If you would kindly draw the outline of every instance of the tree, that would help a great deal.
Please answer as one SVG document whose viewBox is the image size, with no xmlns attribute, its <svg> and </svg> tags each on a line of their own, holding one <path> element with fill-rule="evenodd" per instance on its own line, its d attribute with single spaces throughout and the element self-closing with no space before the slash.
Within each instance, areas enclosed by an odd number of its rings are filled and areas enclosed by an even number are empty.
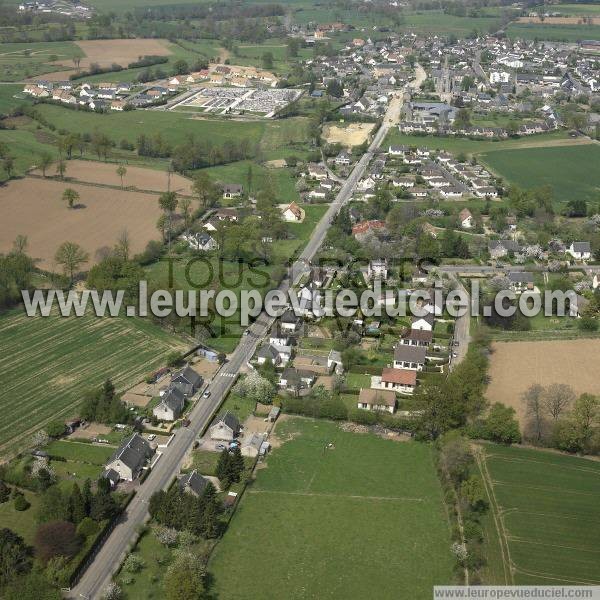
<svg viewBox="0 0 600 600">
<path fill-rule="evenodd" d="M 521 441 L 521 437 L 518 424 L 515 417 L 515 410 L 500 403 L 494 403 L 490 408 L 486 417 L 483 422 L 479 434 L 485 439 L 504 444 L 517 443 Z"/>
<path fill-rule="evenodd" d="M 57 438 L 61 436 L 65 433 L 65 422 L 60 419 L 52 421 L 46 425 L 45 430 L 48 435 L 53 438 Z"/>
<path fill-rule="evenodd" d="M 11 156 L 6 155 L 3 159 L 3 167 L 9 179 L 10 177 L 11 179 L 13 171 L 14 167 L 14 160 L 12 156 Z"/>
<path fill-rule="evenodd" d="M 472 475 L 460 485 L 460 495 L 468 504 L 471 509 L 477 512 L 482 512 L 486 510 L 488 506 L 487 496 L 481 478 L 476 475 Z"/>
<path fill-rule="evenodd" d="M 32 548 L 24 543 L 23 538 L 8 528 L 4 528 L 0 530 L 0 586 L 5 585 L 20 575 L 27 573 L 31 570 L 32 562 Z"/>
<path fill-rule="evenodd" d="M 56 173 L 59 175 L 62 180 L 64 180 L 64 176 L 67 169 L 66 164 L 63 160 L 59 160 L 57 163 L 56 169 Z"/>
<path fill-rule="evenodd" d="M 87 516 L 85 501 L 78 484 L 74 482 L 72 491 L 69 500 L 69 508 L 70 520 L 77 525 Z"/>
<path fill-rule="evenodd" d="M 216 185 L 205 172 L 202 171 L 196 175 L 193 180 L 192 189 L 194 193 L 198 197 L 200 208 L 205 210 L 214 206 L 218 198 L 219 191 Z"/>
<path fill-rule="evenodd" d="M 573 402 L 575 398 L 575 395 L 572 388 L 565 384 L 558 384 L 554 383 L 547 387 L 543 395 L 543 403 L 547 411 L 555 421 L 558 420 L 561 415 Z"/>
<path fill-rule="evenodd" d="M 70 285 L 72 285 L 75 274 L 80 267 L 87 262 L 89 258 L 89 254 L 82 249 L 79 245 L 73 242 L 65 242 L 59 246 L 54 257 L 56 262 L 63 267 L 63 271 L 69 277 Z"/>
<path fill-rule="evenodd" d="M 532 431 L 533 438 L 539 443 L 542 439 L 545 427 L 544 414 L 544 396 L 545 390 L 540 384 L 534 384 L 525 391 L 522 396 L 522 401 L 525 406 L 525 410 L 526 414 L 529 419 L 529 425 Z"/>
<path fill-rule="evenodd" d="M 273 69 L 274 64 L 274 60 L 273 53 L 269 51 L 266 51 L 268 52 L 263 53 L 262 57 L 261 57 L 263 68 L 269 70 Z"/>
<path fill-rule="evenodd" d="M 471 126 L 470 113 L 467 108 L 461 108 L 457 113 L 453 125 L 455 130 L 466 129 Z"/>
<path fill-rule="evenodd" d="M 205 594 L 205 590 L 204 579 L 205 575 L 203 565 L 200 557 L 190 552 L 180 552 L 168 568 L 165 576 L 164 583 L 165 596 L 167 600 L 201 600 Z"/>
<path fill-rule="evenodd" d="M 189 230 L 191 223 L 191 199 L 186 197 L 180 200 L 179 204 L 183 218 L 186 230 Z"/>
<path fill-rule="evenodd" d="M 2 594 L 3 600 L 62 600 L 62 594 L 57 588 L 50 584 L 44 573 L 33 571 L 17 578 L 2 590 Z"/>
<path fill-rule="evenodd" d="M 42 171 L 43 177 L 46 177 L 46 171 L 51 165 L 53 161 L 52 155 L 46 152 L 45 152 L 40 155 L 39 166 Z"/>
<path fill-rule="evenodd" d="M 344 92 L 343 87 L 340 82 L 336 79 L 332 79 L 328 82 L 326 90 L 329 95 L 336 98 L 341 98 Z"/>
<path fill-rule="evenodd" d="M 35 534 L 34 543 L 36 550 L 36 555 L 45 563 L 55 556 L 73 557 L 81 547 L 81 540 L 76 531 L 75 525 L 67 521 L 53 521 L 41 524 Z"/>
<path fill-rule="evenodd" d="M 79 200 L 80 197 L 78 192 L 72 188 L 67 188 L 63 191 L 62 198 L 63 201 L 67 202 L 69 208 L 73 209 L 75 201 Z"/>
<path fill-rule="evenodd" d="M 127 172 L 127 168 L 122 164 L 121 164 L 117 167 L 116 172 L 119 177 L 120 177 L 121 183 L 121 189 L 122 187 L 123 189 L 124 185 L 123 179 Z"/>
<path fill-rule="evenodd" d="M 172 217 L 178 205 L 177 193 L 173 192 L 165 192 L 160 195 L 158 200 L 160 208 L 164 211 L 168 219 L 168 235 L 169 253 L 171 246 L 171 239 Z"/>
</svg>

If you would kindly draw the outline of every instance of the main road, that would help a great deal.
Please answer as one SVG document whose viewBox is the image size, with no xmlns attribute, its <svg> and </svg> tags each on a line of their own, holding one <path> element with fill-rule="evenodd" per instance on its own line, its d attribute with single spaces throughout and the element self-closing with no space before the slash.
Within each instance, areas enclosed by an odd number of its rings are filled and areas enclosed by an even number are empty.
<svg viewBox="0 0 600 600">
<path fill-rule="evenodd" d="M 249 328 L 249 334 L 242 337 L 237 347 L 209 385 L 210 398 L 199 398 L 189 415 L 190 425 L 177 430 L 169 446 L 165 449 L 146 480 L 140 487 L 112 532 L 95 556 L 77 584 L 70 592 L 69 597 L 95 599 L 99 598 L 122 562 L 139 527 L 148 520 L 148 501 L 155 492 L 167 488 L 172 479 L 179 471 L 189 449 L 211 421 L 216 411 L 231 388 L 240 369 L 253 356 L 260 341 L 267 333 L 275 319 L 263 312 Z M 280 286 L 281 291 L 287 292 L 292 283 L 308 270 L 309 264 L 321 246 L 333 219 L 352 196 L 358 182 L 363 176 L 370 161 L 381 145 L 391 127 L 397 124 L 403 99 L 401 95 L 391 102 L 387 112 L 367 151 L 357 163 L 325 214 L 316 226 L 311 237 L 299 258 L 289 269 L 289 273 Z M 422 70 L 418 66 L 417 83 Z"/>
</svg>

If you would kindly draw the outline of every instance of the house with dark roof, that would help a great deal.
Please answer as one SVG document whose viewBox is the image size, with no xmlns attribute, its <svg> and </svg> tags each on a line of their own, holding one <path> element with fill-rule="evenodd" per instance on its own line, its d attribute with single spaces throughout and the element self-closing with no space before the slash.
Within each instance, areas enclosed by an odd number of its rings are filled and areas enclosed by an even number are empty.
<svg viewBox="0 0 600 600">
<path fill-rule="evenodd" d="M 179 418 L 183 412 L 185 405 L 185 396 L 179 388 L 173 386 L 168 388 L 164 395 L 162 397 L 159 404 L 152 410 L 153 414 L 157 419 L 165 421 L 173 421 Z"/>
<path fill-rule="evenodd" d="M 210 438 L 214 440 L 231 441 L 239 435 L 241 429 L 239 421 L 235 415 L 227 411 L 221 415 L 213 425 L 209 429 Z"/>
<path fill-rule="evenodd" d="M 394 349 L 394 358 L 393 367 L 396 369 L 406 369 L 420 371 L 424 368 L 426 360 L 426 348 L 422 347 L 410 346 L 401 344 L 397 344 Z"/>
<path fill-rule="evenodd" d="M 490 256 L 494 259 L 501 258 L 508 255 L 510 253 L 514 253 L 519 252 L 520 246 L 517 241 L 511 240 L 491 240 L 488 244 L 488 249 Z"/>
<path fill-rule="evenodd" d="M 591 250 L 591 246 L 590 242 L 582 241 L 584 242 L 575 242 L 574 240 L 566 251 L 569 254 L 574 258 L 578 260 L 588 260 L 592 257 Z"/>
<path fill-rule="evenodd" d="M 171 387 L 177 388 L 188 398 L 194 395 L 200 388 L 202 386 L 203 380 L 202 376 L 195 371 L 187 364 L 185 367 L 173 375 L 171 379 Z"/>
<path fill-rule="evenodd" d="M 409 328 L 402 336 L 399 341 L 400 344 L 411 346 L 419 346 L 428 347 L 432 343 L 433 335 L 432 331 L 429 330 Z"/>
<path fill-rule="evenodd" d="M 212 483 L 207 479 L 198 474 L 196 470 L 193 471 L 180 477 L 177 483 L 179 488 L 183 492 L 190 493 L 196 496 L 201 496 L 209 485 Z"/>
<path fill-rule="evenodd" d="M 223 184 L 223 198 L 226 199 L 234 198 L 242 196 L 243 192 L 243 186 L 239 184 Z"/>
<path fill-rule="evenodd" d="M 534 278 L 533 273 L 529 272 L 514 271 L 508 273 L 508 279 L 510 283 L 510 289 L 516 292 L 522 292 L 526 290 L 534 290 Z"/>
<path fill-rule="evenodd" d="M 119 480 L 132 481 L 138 477 L 147 461 L 153 454 L 153 450 L 147 440 L 137 433 L 133 433 L 132 435 L 125 439 L 107 463 L 105 473 L 107 473 L 112 470 L 119 474 Z"/>
</svg>

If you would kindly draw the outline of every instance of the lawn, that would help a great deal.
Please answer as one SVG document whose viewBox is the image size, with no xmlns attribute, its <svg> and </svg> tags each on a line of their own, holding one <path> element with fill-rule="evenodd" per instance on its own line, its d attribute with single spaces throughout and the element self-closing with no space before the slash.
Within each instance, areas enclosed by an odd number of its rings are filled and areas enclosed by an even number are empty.
<svg viewBox="0 0 600 600">
<path fill-rule="evenodd" d="M 40 155 L 47 153 L 53 156 L 57 155 L 56 148 L 39 141 L 33 132 L 25 130 L 21 130 L 17 129 L 13 130 L 8 129 L 6 130 L 0 130 L 0 144 L 6 144 L 10 156 L 14 158 L 14 174 L 22 175 L 38 162 Z M 0 166 L 0 182 L 8 179 L 7 175 L 4 169 Z"/>
<path fill-rule="evenodd" d="M 334 423 L 304 419 L 291 419 L 278 423 L 277 435 L 287 441 L 268 457 L 265 468 L 258 471 L 257 479 L 247 491 L 222 540 L 218 545 L 209 565 L 209 571 L 214 578 L 214 591 L 220 597 L 232 600 L 242 598 L 397 598 L 399 588 L 406 597 L 417 600 L 431 597 L 433 584 L 452 583 L 452 561 L 448 525 L 444 511 L 440 487 L 433 466 L 430 446 L 414 443 L 397 443 L 371 435 L 344 432 Z M 257 572 L 265 572 L 265 578 L 255 577 Z M 324 449 L 331 442 L 334 448 Z"/>
<path fill-rule="evenodd" d="M 115 448 L 111 446 L 99 446 L 88 443 L 62 440 L 55 440 L 48 445 L 45 449 L 51 456 L 55 456 L 63 458 L 68 461 L 87 463 L 94 465 L 104 465 L 114 452 Z"/>
<path fill-rule="evenodd" d="M 0 316 L 0 335 L 3 351 L 0 359 L 1 401 L 4 408 L 0 422 L 0 449 L 5 453 L 20 447 L 33 432 L 51 420 L 73 416 L 84 392 L 110 378 L 119 390 L 142 379 L 148 372 L 164 363 L 166 355 L 176 349 L 185 349 L 185 343 L 146 321 L 129 318 L 97 318 L 88 313 L 85 317 L 62 318 L 57 316 L 28 318 L 22 311 L 15 310 Z"/>
<path fill-rule="evenodd" d="M 584 145 L 580 146 L 519 149 L 498 151 L 480 154 L 480 160 L 494 172 L 509 182 L 527 188 L 548 185 L 552 188 L 555 200 L 561 202 L 584 199 L 589 200 L 597 197 L 600 186 L 600 171 L 597 167 L 600 162 L 600 145 Z"/>
<path fill-rule="evenodd" d="M 492 505 L 500 524 L 500 537 L 506 549 L 504 559 L 512 568 L 512 577 L 516 585 L 600 585 L 600 574 L 598 570 L 598 540 L 600 536 L 600 505 L 597 498 L 600 493 L 600 463 L 574 457 L 530 449 L 486 445 L 483 472 L 492 495 Z"/>
<path fill-rule="evenodd" d="M 4 503 L 0 504 L 0 529 L 7 527 L 23 537 L 26 543 L 32 544 L 38 524 L 35 518 L 39 503 L 39 496 L 34 493 L 27 490 L 22 490 L 27 500 L 31 506 L 25 511 L 16 511 L 14 507 L 14 500 L 11 499 Z"/>
</svg>

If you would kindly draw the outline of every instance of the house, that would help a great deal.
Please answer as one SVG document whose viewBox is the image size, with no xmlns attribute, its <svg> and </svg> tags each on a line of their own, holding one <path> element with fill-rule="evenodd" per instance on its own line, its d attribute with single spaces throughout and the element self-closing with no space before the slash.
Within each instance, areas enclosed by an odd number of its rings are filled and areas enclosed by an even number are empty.
<svg viewBox="0 0 600 600">
<path fill-rule="evenodd" d="M 290 346 L 290 337 L 289 332 L 283 329 L 280 325 L 275 325 L 269 335 L 269 343 L 273 345 L 280 346 Z"/>
<path fill-rule="evenodd" d="M 243 193 L 243 186 L 239 184 L 223 184 L 223 198 L 226 199 L 241 197 Z"/>
<path fill-rule="evenodd" d="M 419 346 L 428 347 L 432 342 L 433 338 L 433 334 L 431 330 L 409 328 L 402 336 L 399 341 L 400 344 L 411 346 Z"/>
<path fill-rule="evenodd" d="M 412 394 L 416 386 L 417 378 L 417 370 L 389 368 L 383 368 L 381 376 L 375 376 L 371 378 L 371 388 L 391 390 L 398 393 Z"/>
<path fill-rule="evenodd" d="M 329 193 L 329 190 L 322 186 L 313 189 L 308 193 L 308 197 L 312 199 L 317 199 L 322 200 L 326 199 Z"/>
<path fill-rule="evenodd" d="M 329 353 L 327 360 L 327 367 L 329 372 L 335 371 L 338 375 L 343 373 L 343 361 L 342 357 L 341 352 L 332 349 Z"/>
<path fill-rule="evenodd" d="M 110 105 L 110 109 L 113 110 L 119 111 L 123 111 L 127 105 L 125 101 L 123 100 L 113 100 Z"/>
<path fill-rule="evenodd" d="M 174 421 L 180 417 L 185 407 L 185 395 L 178 387 L 169 387 L 161 399 L 159 404 L 152 411 L 153 416 L 162 421 Z"/>
<path fill-rule="evenodd" d="M 582 314 L 589 305 L 589 300 L 582 296 L 577 293 L 574 298 L 570 298 L 569 307 L 569 315 L 577 318 L 581 318 Z"/>
<path fill-rule="evenodd" d="M 390 145 L 388 149 L 388 152 L 390 156 L 399 156 L 403 157 L 407 154 L 410 153 L 410 147 L 405 145 Z"/>
<path fill-rule="evenodd" d="M 302 318 L 296 315 L 292 309 L 288 309 L 281 315 L 280 322 L 280 326 L 282 330 L 292 332 L 297 332 L 300 328 L 302 324 Z"/>
<path fill-rule="evenodd" d="M 395 369 L 406 369 L 418 371 L 423 370 L 426 358 L 426 348 L 424 347 L 410 346 L 402 344 L 397 344 L 394 349 L 394 360 L 393 365 Z"/>
<path fill-rule="evenodd" d="M 568 249 L 567 248 L 566 253 L 570 254 L 574 259 L 579 260 L 588 260 L 592 257 L 591 251 L 591 247 L 590 242 L 572 242 Z"/>
<path fill-rule="evenodd" d="M 194 470 L 187 474 L 186 474 L 179 478 L 177 483 L 180 491 L 188 493 L 198 497 L 202 495 L 208 486 L 212 485 L 210 481 L 202 476 L 195 470 Z"/>
<path fill-rule="evenodd" d="M 215 423 L 209 428 L 209 435 L 212 440 L 231 441 L 237 437 L 241 430 L 240 424 L 236 416 L 228 411 L 219 417 Z"/>
<path fill-rule="evenodd" d="M 380 220 L 369 220 L 356 223 L 352 228 L 352 235 L 357 238 L 364 235 L 370 231 L 376 231 L 381 230 L 385 228 L 385 222 Z"/>
<path fill-rule="evenodd" d="M 335 164 L 341 166 L 349 166 L 351 163 L 351 156 L 347 151 L 343 150 L 336 156 L 335 160 Z"/>
<path fill-rule="evenodd" d="M 473 228 L 474 224 L 474 220 L 473 216 L 468 208 L 465 208 L 460 211 L 459 216 L 459 222 L 461 227 L 465 229 L 469 229 Z"/>
<path fill-rule="evenodd" d="M 521 292 L 534 289 L 534 278 L 532 272 L 510 272 L 508 275 L 508 279 L 510 283 L 510 289 L 516 292 Z"/>
<path fill-rule="evenodd" d="M 367 273 L 367 277 L 372 280 L 375 279 L 383 280 L 383 281 L 387 280 L 388 274 L 388 264 L 386 259 L 379 259 L 377 260 L 371 260 L 368 265 Z"/>
<path fill-rule="evenodd" d="M 265 441 L 263 435 L 257 433 L 253 433 L 250 437 L 244 440 L 241 447 L 241 455 L 254 458 L 260 453 L 261 447 Z"/>
<path fill-rule="evenodd" d="M 304 214 L 301 208 L 294 202 L 290 204 L 282 210 L 282 216 L 285 221 L 290 222 L 298 222 L 302 221 Z"/>
<path fill-rule="evenodd" d="M 314 163 L 308 164 L 308 174 L 310 178 L 318 180 L 323 180 L 328 178 L 328 173 L 325 167 Z"/>
<path fill-rule="evenodd" d="M 182 235 L 182 239 L 187 242 L 192 249 L 200 251 L 212 251 L 218 249 L 219 246 L 217 242 L 209 233 L 203 232 L 197 233 L 188 233 Z"/>
<path fill-rule="evenodd" d="M 411 327 L 412 329 L 429 331 L 433 331 L 434 321 L 434 314 L 428 312 L 425 316 L 414 316 L 412 320 Z"/>
<path fill-rule="evenodd" d="M 238 211 L 234 208 L 218 208 L 213 214 L 213 218 L 219 221 L 237 222 L 239 218 Z"/>
<path fill-rule="evenodd" d="M 279 382 L 278 383 L 281 388 L 296 395 L 300 393 L 300 390 L 309 389 L 313 386 L 316 379 L 315 373 L 309 370 L 297 369 L 293 367 L 289 367 L 284 369 L 280 376 Z"/>
<path fill-rule="evenodd" d="M 132 481 L 138 477 L 147 460 L 152 456 L 153 451 L 148 441 L 137 433 L 134 433 L 124 440 L 109 460 L 106 466 L 105 474 L 112 470 L 118 474 L 119 480 Z"/>
<path fill-rule="evenodd" d="M 491 240 L 488 244 L 488 250 L 492 259 L 496 259 L 501 258 L 506 256 L 510 253 L 514 253 L 519 252 L 520 246 L 517 241 L 509 240 Z"/>
<path fill-rule="evenodd" d="M 282 366 L 286 364 L 290 361 L 292 352 L 291 346 L 282 346 L 271 344 L 265 344 L 257 351 L 257 363 L 260 365 L 264 364 L 269 361 L 276 366 Z"/>
<path fill-rule="evenodd" d="M 188 398 L 193 396 L 200 388 L 202 386 L 203 380 L 202 376 L 195 371 L 187 364 L 185 367 L 173 375 L 171 379 L 171 387 L 174 387 L 178 389 Z"/>
<path fill-rule="evenodd" d="M 370 388 L 361 388 L 359 395 L 357 406 L 360 409 L 375 411 L 385 411 L 393 414 L 395 412 L 396 404 L 396 396 L 395 391 Z"/>
</svg>

